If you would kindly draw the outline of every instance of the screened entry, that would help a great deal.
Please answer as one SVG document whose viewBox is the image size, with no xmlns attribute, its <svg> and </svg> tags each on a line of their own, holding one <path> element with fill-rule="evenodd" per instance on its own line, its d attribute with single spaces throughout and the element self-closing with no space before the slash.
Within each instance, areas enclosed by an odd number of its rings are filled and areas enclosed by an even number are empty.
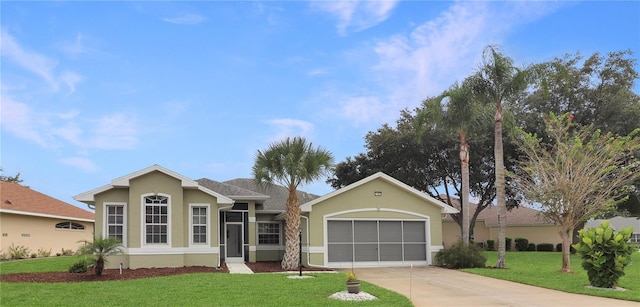
<svg viewBox="0 0 640 307">
<path fill-rule="evenodd" d="M 405 220 L 401 221 L 379 220 L 330 220 L 327 225 L 328 263 L 358 263 L 364 265 L 374 265 L 381 262 L 410 263 L 427 262 L 427 244 L 426 221 Z"/>
</svg>

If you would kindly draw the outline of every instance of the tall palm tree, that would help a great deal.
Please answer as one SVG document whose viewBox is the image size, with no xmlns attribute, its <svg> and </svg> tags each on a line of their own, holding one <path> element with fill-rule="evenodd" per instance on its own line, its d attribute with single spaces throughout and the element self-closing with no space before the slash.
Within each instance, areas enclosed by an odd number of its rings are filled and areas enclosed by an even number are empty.
<svg viewBox="0 0 640 307">
<path fill-rule="evenodd" d="M 462 239 L 465 245 L 469 245 L 470 239 L 469 201 L 470 193 L 469 167 L 470 147 L 467 141 L 468 136 L 475 126 L 477 127 L 482 118 L 483 106 L 475 102 L 473 98 L 469 82 L 466 79 L 461 86 L 457 82 L 449 89 L 437 97 L 426 102 L 423 110 L 417 115 L 416 119 L 418 126 L 422 128 L 426 126 L 439 125 L 447 130 L 452 131 L 459 135 L 460 142 L 459 149 L 459 154 L 461 169 L 461 213 L 462 220 L 461 231 Z"/>
<path fill-rule="evenodd" d="M 79 242 L 85 243 L 80 249 L 80 254 L 85 255 L 92 255 L 93 257 L 95 275 L 99 276 L 101 275 L 108 256 L 124 254 L 124 250 L 119 240 L 112 238 L 103 238 L 95 237 L 92 242 L 85 240 Z"/>
<path fill-rule="evenodd" d="M 496 267 L 501 268 L 505 268 L 506 234 L 506 212 L 505 173 L 503 147 L 503 101 L 514 98 L 527 88 L 527 77 L 528 72 L 515 67 L 511 58 L 504 56 L 497 46 L 487 46 L 483 52 L 483 63 L 479 70 L 473 77 L 473 85 L 475 94 L 482 98 L 486 103 L 495 105 L 495 114 L 494 118 L 495 126 L 494 135 L 495 143 L 494 147 L 495 173 L 496 178 L 495 182 L 498 214 L 498 224 L 499 228 L 498 237 L 498 248 L 499 252 Z"/>
<path fill-rule="evenodd" d="M 294 137 L 270 144 L 266 151 L 258 151 L 253 168 L 253 175 L 257 185 L 265 186 L 276 183 L 288 189 L 289 193 L 286 205 L 286 223 L 285 227 L 286 247 L 285 253 L 282 263 L 282 268 L 286 270 L 293 270 L 297 268 L 299 260 L 298 247 L 300 243 L 298 234 L 300 225 L 300 206 L 297 194 L 297 189 L 300 184 L 307 184 L 319 180 L 329 169 L 334 161 L 331 152 L 319 147 L 315 148 L 303 137 Z"/>
</svg>

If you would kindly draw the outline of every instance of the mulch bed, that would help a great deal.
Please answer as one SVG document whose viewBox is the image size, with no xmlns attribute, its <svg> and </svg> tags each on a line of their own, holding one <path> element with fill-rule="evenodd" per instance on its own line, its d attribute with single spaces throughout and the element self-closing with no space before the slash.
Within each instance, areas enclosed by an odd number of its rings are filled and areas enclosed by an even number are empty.
<svg viewBox="0 0 640 307">
<path fill-rule="evenodd" d="M 81 282 L 102 281 L 125 280 L 164 276 L 176 275 L 194 273 L 229 273 L 225 263 L 222 263 L 220 268 L 196 266 L 192 267 L 164 268 L 123 269 L 121 275 L 119 269 L 104 269 L 101 276 L 96 276 L 93 270 L 89 270 L 85 273 L 53 272 L 25 273 L 0 274 L 0 282 L 12 282 L 16 283 L 27 282 L 51 283 L 56 282 Z M 281 269 L 280 262 L 256 262 L 246 264 L 256 273 L 285 272 Z M 303 268 L 303 271 L 331 271 L 326 269 L 312 268 Z"/>
</svg>

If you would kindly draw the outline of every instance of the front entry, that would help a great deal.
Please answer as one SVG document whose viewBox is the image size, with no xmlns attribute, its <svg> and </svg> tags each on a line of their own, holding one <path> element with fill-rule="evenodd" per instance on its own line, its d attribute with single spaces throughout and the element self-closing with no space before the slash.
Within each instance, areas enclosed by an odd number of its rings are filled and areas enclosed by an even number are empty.
<svg viewBox="0 0 640 307">
<path fill-rule="evenodd" d="M 244 242 L 243 223 L 226 223 L 226 258 L 225 262 L 244 262 Z"/>
</svg>

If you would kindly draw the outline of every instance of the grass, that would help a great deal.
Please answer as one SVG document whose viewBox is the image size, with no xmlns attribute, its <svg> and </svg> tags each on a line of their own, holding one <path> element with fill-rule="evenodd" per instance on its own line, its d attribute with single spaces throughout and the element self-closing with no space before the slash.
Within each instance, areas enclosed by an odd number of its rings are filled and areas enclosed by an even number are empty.
<svg viewBox="0 0 640 307">
<path fill-rule="evenodd" d="M 344 275 L 340 274 L 323 273 L 311 274 L 316 278 L 302 279 L 290 279 L 284 274 L 265 274 L 243 275 L 200 273 L 121 281 L 66 283 L 3 283 L 0 292 L 0 306 L 27 306 L 36 305 L 59 306 L 124 306 L 137 305 L 146 306 L 150 305 L 211 306 L 303 306 L 413 306 L 409 299 L 399 294 L 362 281 L 362 290 L 375 296 L 379 300 L 363 302 L 353 302 L 328 299 L 329 295 L 346 289 Z M 64 271 L 78 259 L 74 257 L 57 257 L 24 261 L 17 261 L 0 263 L 1 274 L 22 272 Z"/>
<path fill-rule="evenodd" d="M 586 272 L 581 266 L 581 259 L 576 255 L 571 256 L 571 267 L 574 273 L 564 273 L 558 272 L 562 266 L 562 254 L 558 252 L 507 252 L 505 260 L 507 269 L 492 269 L 486 268 L 464 269 L 463 271 L 480 275 L 532 285 L 566 292 L 634 301 L 640 301 L 640 251 L 632 254 L 632 263 L 625 268 L 625 275 L 619 279 L 618 286 L 627 289 L 627 291 L 615 291 L 584 288 L 590 284 Z M 486 252 L 487 264 L 492 265 L 497 262 L 497 252 Z"/>
</svg>

